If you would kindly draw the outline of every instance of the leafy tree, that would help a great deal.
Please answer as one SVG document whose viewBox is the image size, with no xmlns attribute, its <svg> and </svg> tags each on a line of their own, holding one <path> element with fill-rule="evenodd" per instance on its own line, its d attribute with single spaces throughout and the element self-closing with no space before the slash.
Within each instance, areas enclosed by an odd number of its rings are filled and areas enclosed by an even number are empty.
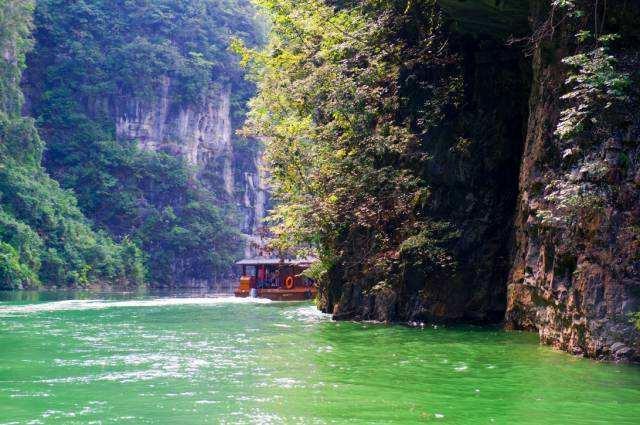
<svg viewBox="0 0 640 425">
<path fill-rule="evenodd" d="M 457 233 L 450 225 L 427 214 L 430 189 L 427 173 L 429 156 L 425 147 L 434 136 L 447 111 L 455 108 L 460 89 L 455 58 L 448 51 L 440 14 L 432 1 L 362 1 L 341 3 L 337 6 L 318 0 L 290 1 L 260 0 L 259 4 L 270 18 L 271 30 L 268 46 L 261 50 L 247 48 L 239 41 L 234 44 L 258 85 L 258 96 L 252 101 L 246 132 L 266 138 L 266 155 L 278 204 L 271 215 L 277 248 L 287 250 L 310 246 L 318 249 L 325 270 L 314 270 L 315 276 L 324 276 L 325 293 L 330 293 L 332 286 L 356 282 L 374 290 L 402 285 L 402 270 L 417 253 L 430 252 L 421 260 L 429 263 L 425 268 L 435 273 L 456 266 L 447 250 Z M 425 74 L 430 76 L 430 84 L 420 84 Z"/>
</svg>

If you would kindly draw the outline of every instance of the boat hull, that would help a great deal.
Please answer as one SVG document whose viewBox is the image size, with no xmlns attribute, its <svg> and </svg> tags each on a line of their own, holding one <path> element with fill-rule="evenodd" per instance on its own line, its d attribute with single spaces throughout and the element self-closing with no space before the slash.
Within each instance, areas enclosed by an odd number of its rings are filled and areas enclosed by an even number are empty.
<svg viewBox="0 0 640 425">
<path fill-rule="evenodd" d="M 317 288 L 313 287 L 308 288 L 304 288 L 280 289 L 257 289 L 257 298 L 264 298 L 276 301 L 301 301 L 313 299 L 317 296 Z M 250 296 L 250 291 L 246 290 L 239 290 L 234 291 L 235 296 L 245 298 Z"/>
</svg>

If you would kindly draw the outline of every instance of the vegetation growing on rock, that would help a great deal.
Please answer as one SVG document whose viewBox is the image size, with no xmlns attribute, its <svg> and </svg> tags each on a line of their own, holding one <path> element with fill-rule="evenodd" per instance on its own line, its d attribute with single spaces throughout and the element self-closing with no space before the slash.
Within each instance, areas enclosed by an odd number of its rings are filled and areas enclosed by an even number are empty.
<svg viewBox="0 0 640 425">
<path fill-rule="evenodd" d="M 510 284 L 510 296 L 507 311 L 507 323 L 518 328 L 538 329 L 543 341 L 576 353 L 597 357 L 632 358 L 640 353 L 638 342 L 640 336 L 628 319 L 629 314 L 637 309 L 640 265 L 637 258 L 638 237 L 632 230 L 639 220 L 638 157 L 640 130 L 638 125 L 639 83 L 637 48 L 639 33 L 636 25 L 640 10 L 635 2 L 572 1 L 534 2 L 534 34 L 533 41 L 534 85 L 532 90 L 530 127 L 520 180 L 521 192 L 516 230 L 516 249 Z"/>
<path fill-rule="evenodd" d="M 31 15 L 33 6 L 31 2 L 8 0 L 0 4 L 0 52 L 3 56 L 0 72 L 0 217 L 0 289 L 7 289 L 38 286 L 42 284 L 65 286 L 80 286 L 98 282 L 104 282 L 134 285 L 142 283 L 144 273 L 140 251 L 130 240 L 124 239 L 117 245 L 105 235 L 93 230 L 78 208 L 73 194 L 60 188 L 58 184 L 48 176 L 40 165 L 43 145 L 32 119 L 21 116 L 22 96 L 19 85 L 21 73 L 25 64 L 25 54 L 30 45 Z"/>
<path fill-rule="evenodd" d="M 209 281 L 227 272 L 231 263 L 239 256 L 241 245 L 233 203 L 218 196 L 223 189 L 216 187 L 205 188 L 184 158 L 168 153 L 141 151 L 136 140 L 116 142 L 113 110 L 123 101 L 138 102 L 151 101 L 161 95 L 163 84 L 170 80 L 177 104 L 202 104 L 212 91 L 227 85 L 236 85 L 234 112 L 242 115 L 242 97 L 250 96 L 250 88 L 244 83 L 235 58 L 227 49 L 230 33 L 245 39 L 251 44 L 256 43 L 258 34 L 249 1 L 195 1 L 115 2 L 39 0 L 35 12 L 35 48 L 28 58 L 29 67 L 25 85 L 29 95 L 29 107 L 46 142 L 45 166 L 59 184 L 76 192 L 80 209 L 101 228 L 118 240 L 130 240 L 144 251 L 150 280 L 154 285 L 171 286 L 190 282 Z M 219 171 L 208 179 L 224 184 Z"/>
<path fill-rule="evenodd" d="M 435 272 L 454 267 L 456 263 L 446 249 L 452 231 L 446 223 L 423 214 L 429 199 L 429 181 L 422 173 L 430 157 L 421 145 L 448 111 L 456 108 L 461 87 L 456 71 L 456 59 L 449 52 L 441 31 L 441 19 L 432 2 L 364 2 L 355 7 L 335 8 L 320 1 L 261 1 L 273 24 L 270 42 L 264 51 L 245 51 L 245 61 L 251 63 L 259 88 L 259 96 L 252 101 L 248 131 L 268 139 L 266 153 L 273 179 L 274 191 L 280 202 L 272 214 L 278 247 L 285 250 L 311 244 L 318 247 L 329 275 L 340 269 L 345 281 L 365 281 L 369 289 L 399 285 L 403 253 L 427 249 L 431 255 L 419 259 Z M 434 79 L 429 86 L 421 86 L 414 81 L 418 73 L 430 73 Z M 328 279 L 323 282 L 328 286 L 333 283 Z"/>
</svg>

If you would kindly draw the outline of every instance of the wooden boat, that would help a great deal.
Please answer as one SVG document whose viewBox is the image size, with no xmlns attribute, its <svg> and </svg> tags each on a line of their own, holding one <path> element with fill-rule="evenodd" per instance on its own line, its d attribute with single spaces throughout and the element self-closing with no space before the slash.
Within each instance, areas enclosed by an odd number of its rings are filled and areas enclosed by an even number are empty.
<svg viewBox="0 0 640 425">
<path fill-rule="evenodd" d="M 243 269 L 239 282 L 239 287 L 234 291 L 236 297 L 247 297 L 254 296 L 258 298 L 265 298 L 276 301 L 299 301 L 313 299 L 317 294 L 317 287 L 312 280 L 302 275 L 303 271 L 311 265 L 313 259 L 296 260 L 258 257 L 239 261 L 235 264 Z"/>
</svg>

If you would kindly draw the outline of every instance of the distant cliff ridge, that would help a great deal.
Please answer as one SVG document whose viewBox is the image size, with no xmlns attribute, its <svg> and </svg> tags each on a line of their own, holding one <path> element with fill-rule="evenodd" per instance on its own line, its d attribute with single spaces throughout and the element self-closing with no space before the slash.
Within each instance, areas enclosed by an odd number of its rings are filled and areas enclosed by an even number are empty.
<svg viewBox="0 0 640 425">
<path fill-rule="evenodd" d="M 231 105 L 232 88 L 228 86 L 218 90 L 213 90 L 205 96 L 201 103 L 189 103 L 185 105 L 172 87 L 170 77 L 164 77 L 157 95 L 151 100 L 142 100 L 133 94 L 130 98 L 118 98 L 117 102 L 112 108 L 115 112 L 116 135 L 119 141 L 136 141 L 142 149 L 157 152 L 163 152 L 176 156 L 183 157 L 210 190 L 235 203 L 240 214 L 240 224 L 243 232 L 250 234 L 254 233 L 265 215 L 268 193 L 261 165 L 261 150 L 250 152 L 250 158 L 236 158 L 243 153 L 234 148 L 235 130 L 232 126 Z M 207 180 L 204 175 L 216 175 L 216 180 Z"/>
<path fill-rule="evenodd" d="M 80 208 L 97 225 L 118 240 L 132 240 L 145 251 L 151 284 L 164 287 L 205 286 L 224 278 L 233 263 L 242 253 L 245 242 L 240 232 L 252 233 L 264 214 L 267 198 L 257 165 L 261 150 L 260 143 L 239 137 L 234 133 L 244 120 L 246 103 L 253 92 L 229 47 L 233 36 L 252 44 L 260 43 L 260 28 L 250 0 L 158 0 L 153 2 L 103 1 L 63 2 L 56 0 L 38 0 L 34 16 L 34 48 L 27 58 L 27 68 L 23 84 L 28 100 L 26 112 L 34 116 L 47 145 L 43 163 L 54 178 L 77 194 Z"/>
</svg>

